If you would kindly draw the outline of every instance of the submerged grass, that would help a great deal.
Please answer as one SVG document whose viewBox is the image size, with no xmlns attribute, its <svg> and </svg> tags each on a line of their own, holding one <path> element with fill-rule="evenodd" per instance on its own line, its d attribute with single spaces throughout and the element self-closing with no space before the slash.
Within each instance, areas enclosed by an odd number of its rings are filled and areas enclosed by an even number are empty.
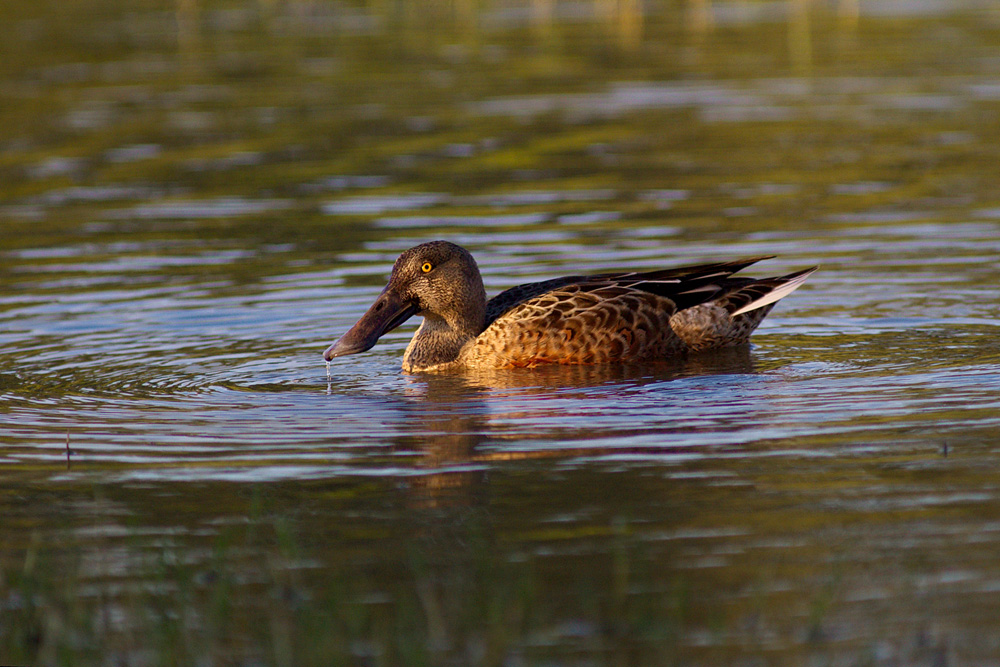
<svg viewBox="0 0 1000 667">
<path fill-rule="evenodd" d="M 645 568 L 637 561 L 624 533 L 614 554 L 608 554 L 608 579 L 579 580 L 564 589 L 557 581 L 566 573 L 541 571 L 532 557 L 498 549 L 486 527 L 472 522 L 455 535 L 453 528 L 420 530 L 398 559 L 381 561 L 354 554 L 335 568 L 324 562 L 325 545 L 296 534 L 289 520 L 266 511 L 255 501 L 245 522 L 223 528 L 200 550 L 180 538 L 152 541 L 135 530 L 120 541 L 101 537 L 97 546 L 79 537 L 36 538 L 30 546 L 0 560 L 0 663 L 40 665 L 475 665 L 577 663 L 582 659 L 625 664 L 670 664 L 683 619 L 684 594 L 636 594 L 629 580 Z"/>
</svg>

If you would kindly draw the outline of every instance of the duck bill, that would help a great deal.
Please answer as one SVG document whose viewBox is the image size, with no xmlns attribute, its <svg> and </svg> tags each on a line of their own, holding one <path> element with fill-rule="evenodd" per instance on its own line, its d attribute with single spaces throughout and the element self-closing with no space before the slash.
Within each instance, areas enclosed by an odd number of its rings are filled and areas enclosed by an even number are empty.
<svg viewBox="0 0 1000 667">
<path fill-rule="evenodd" d="M 387 286 L 376 301 L 354 326 L 324 352 L 323 356 L 326 361 L 342 356 L 363 352 L 372 348 L 381 336 L 395 329 L 419 311 L 415 303 L 403 300 Z"/>
</svg>

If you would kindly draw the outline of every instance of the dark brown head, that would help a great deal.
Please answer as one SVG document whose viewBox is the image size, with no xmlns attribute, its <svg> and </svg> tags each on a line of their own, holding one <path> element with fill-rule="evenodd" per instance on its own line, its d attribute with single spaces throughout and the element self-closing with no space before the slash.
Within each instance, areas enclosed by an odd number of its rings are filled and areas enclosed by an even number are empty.
<svg viewBox="0 0 1000 667">
<path fill-rule="evenodd" d="M 402 324 L 413 315 L 420 314 L 428 318 L 438 318 L 454 330 L 474 336 L 481 332 L 485 322 L 485 292 L 478 268 L 470 253 L 459 246 L 446 241 L 433 241 L 412 248 L 401 254 L 394 264 L 388 283 L 373 305 L 348 332 L 324 352 L 324 358 L 328 361 L 335 357 L 366 351 L 375 345 L 379 338 Z"/>
</svg>

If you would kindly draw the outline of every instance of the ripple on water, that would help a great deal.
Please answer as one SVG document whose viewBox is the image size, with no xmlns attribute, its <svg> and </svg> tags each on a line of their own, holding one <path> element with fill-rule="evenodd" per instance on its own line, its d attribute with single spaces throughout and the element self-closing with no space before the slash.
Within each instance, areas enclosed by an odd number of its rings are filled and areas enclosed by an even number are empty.
<svg viewBox="0 0 1000 667">
<path fill-rule="evenodd" d="M 109 210 L 105 215 L 112 219 L 131 219 L 135 218 L 150 220 L 221 218 L 250 215 L 258 215 L 262 213 L 285 210 L 294 207 L 294 201 L 282 199 L 265 199 L 257 200 L 238 197 L 226 197 L 217 199 L 195 200 L 184 200 L 149 203 L 126 209 Z"/>
<path fill-rule="evenodd" d="M 341 199 L 327 203 L 321 206 L 321 211 L 327 215 L 379 215 L 393 211 L 400 211 L 413 210 L 435 206 L 445 201 L 447 197 L 443 194 L 429 193 L 413 193 L 409 194 L 361 196 Z"/>
<path fill-rule="evenodd" d="M 509 214 L 448 216 L 403 216 L 377 219 L 373 222 L 374 226 L 396 229 L 421 228 L 431 227 L 438 228 L 463 227 L 474 227 L 520 226 L 540 224 L 548 220 L 550 216 L 544 213 L 531 213 L 527 214 Z"/>
<path fill-rule="evenodd" d="M 945 362 L 942 368 L 914 370 L 912 359 L 938 354 L 941 329 L 956 322 L 943 317 L 805 317 L 795 314 L 839 304 L 841 287 L 858 305 L 857 287 L 878 284 L 873 304 L 891 298 L 897 311 L 917 273 L 859 275 L 834 267 L 836 295 L 809 286 L 769 317 L 758 337 L 758 349 L 745 359 L 633 369 L 560 368 L 452 381 L 399 375 L 399 355 L 413 327 L 391 334 L 372 352 L 335 361 L 323 374 L 319 353 L 370 304 L 397 252 L 423 239 L 411 237 L 371 241 L 330 270 L 271 277 L 249 295 L 221 296 L 215 290 L 178 287 L 94 291 L 20 307 L 5 314 L 34 325 L 6 337 L 31 355 L 5 399 L 22 426 L 5 438 L 4 458 L 59 461 L 64 433 L 72 434 L 78 470 L 112 464 L 142 466 L 133 479 L 189 474 L 214 479 L 286 479 L 290 476 L 390 475 L 428 470 L 417 455 L 398 456 L 411 442 L 458 438 L 483 457 L 559 454 L 566 461 L 638 466 L 725 456 L 735 446 L 863 434 L 870 446 L 885 447 L 900 433 L 937 423 L 943 434 L 957 432 L 963 420 L 993 425 L 998 377 L 995 366 L 959 374 Z M 622 231 L 620 245 L 588 245 L 571 233 L 542 228 L 507 233 L 490 227 L 544 224 L 544 213 L 457 217 L 459 227 L 485 231 L 454 236 L 475 251 L 493 289 L 521 282 L 524 276 L 558 275 L 568 270 L 663 266 L 662 239 L 678 237 L 678 228 L 655 225 Z M 951 229 L 948 248 L 988 241 L 993 224 L 872 225 L 867 219 L 820 250 L 850 256 L 852 235 L 896 238 L 901 251 L 923 252 L 922 240 Z M 725 256 L 778 251 L 789 255 L 768 265 L 776 274 L 811 261 L 809 245 L 788 233 L 752 236 L 725 248 Z M 62 246 L 43 256 L 28 252 L 9 255 L 18 262 L 82 256 L 81 246 Z M 181 258 L 193 264 L 250 260 L 250 255 L 237 251 Z M 919 284 L 958 280 L 945 265 L 921 267 Z M 684 255 L 708 259 L 721 251 L 711 243 L 683 243 Z M 436 218 L 402 217 L 412 229 L 436 224 Z M 42 417 L 38 410 L 55 404 L 71 410 Z M 77 352 L 69 359 L 57 345 L 69 339 Z M 104 271 L 124 273 L 126 264 L 104 266 Z M 346 281 L 363 277 L 369 286 L 346 285 Z M 143 251 L 141 246 L 119 246 L 118 252 Z M 878 378 L 879 396 L 871 397 L 872 378 Z M 788 363 L 788 356 L 823 360 Z M 894 265 L 910 266 L 897 256 Z"/>
</svg>

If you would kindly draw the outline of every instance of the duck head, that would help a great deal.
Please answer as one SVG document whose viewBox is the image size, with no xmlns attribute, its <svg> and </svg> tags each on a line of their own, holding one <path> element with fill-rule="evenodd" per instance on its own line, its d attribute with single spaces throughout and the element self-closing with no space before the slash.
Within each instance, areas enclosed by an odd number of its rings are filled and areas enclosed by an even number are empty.
<svg viewBox="0 0 1000 667">
<path fill-rule="evenodd" d="M 324 360 L 366 351 L 372 348 L 380 337 L 396 328 L 415 315 L 424 315 L 426 324 L 432 323 L 432 328 L 450 330 L 456 334 L 474 337 L 482 331 L 485 323 L 485 291 L 478 267 L 469 252 L 457 245 L 446 241 L 434 241 L 411 248 L 400 255 L 395 262 L 388 282 L 374 303 L 355 325 L 324 352 Z"/>
</svg>

